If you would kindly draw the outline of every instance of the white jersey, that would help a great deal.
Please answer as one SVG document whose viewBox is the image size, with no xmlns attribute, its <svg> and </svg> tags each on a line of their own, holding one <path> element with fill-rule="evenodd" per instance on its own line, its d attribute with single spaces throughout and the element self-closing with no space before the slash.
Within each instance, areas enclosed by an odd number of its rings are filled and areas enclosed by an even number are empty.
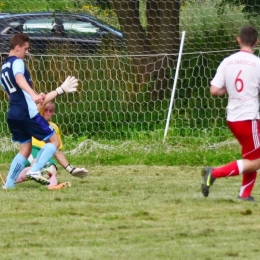
<svg viewBox="0 0 260 260">
<path fill-rule="evenodd" d="M 253 54 L 245 51 L 240 51 L 224 59 L 219 66 L 216 74 L 212 81 L 211 80 L 211 85 L 219 88 L 226 87 L 228 95 L 227 120 L 232 122 L 239 121 L 259 119 L 259 96 L 258 98 L 260 87 L 260 59 Z"/>
</svg>

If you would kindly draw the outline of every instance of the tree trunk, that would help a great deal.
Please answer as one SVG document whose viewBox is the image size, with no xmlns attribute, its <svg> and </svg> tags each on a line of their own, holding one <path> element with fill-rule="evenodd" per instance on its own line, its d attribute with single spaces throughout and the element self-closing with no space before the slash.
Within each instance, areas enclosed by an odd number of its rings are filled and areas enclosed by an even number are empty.
<svg viewBox="0 0 260 260">
<path fill-rule="evenodd" d="M 180 2 L 172 0 L 147 0 L 147 20 L 148 24 L 147 29 L 147 37 L 151 43 L 152 49 L 157 53 L 176 53 L 179 48 L 179 16 Z"/>
<path fill-rule="evenodd" d="M 179 20 L 180 0 L 146 0 L 146 6 L 147 28 L 144 29 L 140 21 L 140 17 L 139 0 L 111 0 L 112 5 L 117 15 L 125 43 L 128 54 L 133 56 L 131 57 L 137 83 L 156 82 L 151 92 L 158 91 L 162 88 L 163 84 L 167 83 L 166 74 L 166 69 L 173 66 L 174 59 L 172 55 L 178 53 L 180 39 L 179 38 Z M 165 59 L 165 55 L 158 55 L 161 54 L 166 54 L 171 57 Z"/>
</svg>

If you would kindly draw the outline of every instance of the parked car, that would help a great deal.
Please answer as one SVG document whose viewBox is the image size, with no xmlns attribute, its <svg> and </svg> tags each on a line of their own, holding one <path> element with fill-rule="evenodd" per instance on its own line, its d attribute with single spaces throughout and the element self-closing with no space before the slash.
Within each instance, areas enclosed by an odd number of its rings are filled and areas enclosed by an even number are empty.
<svg viewBox="0 0 260 260">
<path fill-rule="evenodd" d="M 89 15 L 84 14 L 72 13 L 35 12 L 33 13 L 5 14 L 6 13 L 0 14 L 0 53 L 9 53 L 9 44 L 11 36 L 16 33 L 26 33 L 30 38 L 30 52 L 34 54 L 50 53 L 50 54 L 59 52 L 73 54 L 85 54 L 94 53 L 102 50 L 102 48 L 107 48 L 108 45 L 119 46 L 123 46 L 123 38 L 121 32 L 99 20 Z"/>
</svg>

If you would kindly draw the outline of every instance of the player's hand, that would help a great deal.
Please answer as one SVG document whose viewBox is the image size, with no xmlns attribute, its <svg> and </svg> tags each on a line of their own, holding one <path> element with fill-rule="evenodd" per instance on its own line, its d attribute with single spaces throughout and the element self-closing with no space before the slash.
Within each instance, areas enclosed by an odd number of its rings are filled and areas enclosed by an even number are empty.
<svg viewBox="0 0 260 260">
<path fill-rule="evenodd" d="M 68 76 L 61 86 L 56 89 L 57 93 L 60 95 L 64 93 L 69 93 L 76 92 L 77 90 L 78 83 L 78 79 L 77 79 L 73 76 Z"/>
<path fill-rule="evenodd" d="M 38 104 L 42 104 L 44 102 L 45 96 L 39 95 L 35 93 L 35 95 L 31 96 L 35 103 Z"/>
<path fill-rule="evenodd" d="M 75 177 L 82 178 L 87 177 L 88 173 L 89 173 L 87 169 L 83 168 L 80 168 L 74 167 L 69 164 L 65 169 L 73 176 Z"/>
<path fill-rule="evenodd" d="M 89 171 L 84 168 L 74 168 L 72 172 L 71 171 L 71 175 L 75 177 L 82 178 L 87 177 L 88 173 L 88 172 Z"/>
<path fill-rule="evenodd" d="M 44 101 L 46 97 L 47 96 L 43 93 L 38 94 L 41 96 L 42 96 L 43 100 Z"/>
</svg>

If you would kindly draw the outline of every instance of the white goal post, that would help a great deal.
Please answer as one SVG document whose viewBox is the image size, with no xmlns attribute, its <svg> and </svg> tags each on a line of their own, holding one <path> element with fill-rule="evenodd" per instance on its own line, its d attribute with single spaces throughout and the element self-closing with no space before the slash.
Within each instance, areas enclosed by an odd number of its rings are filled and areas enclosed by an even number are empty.
<svg viewBox="0 0 260 260">
<path fill-rule="evenodd" d="M 174 97 L 175 95 L 175 91 L 178 78 L 180 65 L 183 49 L 186 32 L 184 31 L 183 30 L 182 35 L 180 46 L 178 58 L 175 75 L 172 91 L 169 108 L 168 113 L 165 130 L 164 133 L 164 137 L 163 141 L 164 143 L 168 132 L 170 121 L 172 109 Z"/>
</svg>

